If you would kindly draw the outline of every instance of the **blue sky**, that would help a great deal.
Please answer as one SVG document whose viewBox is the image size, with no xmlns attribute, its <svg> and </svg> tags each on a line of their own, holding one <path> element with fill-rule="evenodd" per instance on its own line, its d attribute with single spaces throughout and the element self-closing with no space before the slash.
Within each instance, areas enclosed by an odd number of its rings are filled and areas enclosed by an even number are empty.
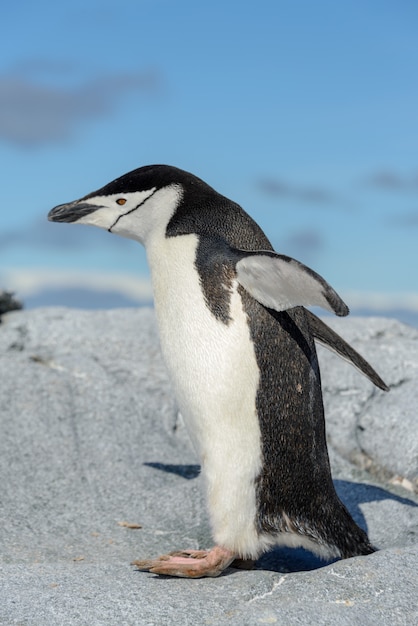
<svg viewBox="0 0 418 626">
<path fill-rule="evenodd" d="M 188 0 L 75 0 L 64 2 L 18 0 L 2 7 L 0 71 L 0 145 L 1 175 L 0 288 L 14 290 L 27 305 L 48 303 L 88 306 L 95 288 L 100 306 L 151 299 L 145 256 L 139 245 L 91 228 L 47 223 L 46 214 L 54 205 L 80 197 L 132 169 L 149 163 L 168 163 L 191 171 L 240 204 L 262 225 L 277 250 L 307 263 L 327 279 L 354 310 L 385 311 L 402 309 L 418 315 L 418 4 L 413 0 L 277 0 L 196 2 Z"/>
</svg>

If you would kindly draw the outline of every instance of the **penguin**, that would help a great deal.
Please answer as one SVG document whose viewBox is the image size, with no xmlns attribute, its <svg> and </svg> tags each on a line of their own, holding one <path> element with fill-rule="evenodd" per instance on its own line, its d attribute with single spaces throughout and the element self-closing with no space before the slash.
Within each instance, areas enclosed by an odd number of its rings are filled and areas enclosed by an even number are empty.
<svg viewBox="0 0 418 626">
<path fill-rule="evenodd" d="M 376 550 L 336 494 L 331 475 L 326 439 L 320 372 L 315 345 L 315 339 L 352 363 L 381 390 L 389 389 L 372 367 L 349 345 L 306 307 L 317 306 L 344 317 L 350 310 L 333 288 L 316 272 L 295 259 L 275 252 L 262 229 L 241 207 L 192 174 L 169 165 L 152 165 L 137 168 L 78 200 L 55 207 L 47 214 L 50 221 L 93 225 L 144 244 L 151 275 L 161 346 L 182 416 L 201 461 L 214 544 L 209 550 L 180 550 L 152 559 L 133 561 L 138 569 L 162 575 L 196 578 L 217 576 L 232 565 L 255 560 L 274 546 L 303 547 L 324 559 L 343 558 L 371 554 Z"/>
</svg>

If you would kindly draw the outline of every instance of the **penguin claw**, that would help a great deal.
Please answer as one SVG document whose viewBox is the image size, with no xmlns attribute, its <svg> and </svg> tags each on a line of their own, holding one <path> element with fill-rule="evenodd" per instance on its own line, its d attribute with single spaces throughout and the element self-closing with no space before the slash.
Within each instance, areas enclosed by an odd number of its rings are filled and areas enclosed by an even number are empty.
<svg viewBox="0 0 418 626">
<path fill-rule="evenodd" d="M 236 555 L 229 550 L 220 546 L 216 546 L 210 550 L 195 550 L 175 551 L 161 556 L 155 559 L 145 560 L 138 560 L 131 563 L 140 571 L 147 571 L 154 574 L 190 578 L 215 577 L 221 574 L 234 560 Z"/>
</svg>

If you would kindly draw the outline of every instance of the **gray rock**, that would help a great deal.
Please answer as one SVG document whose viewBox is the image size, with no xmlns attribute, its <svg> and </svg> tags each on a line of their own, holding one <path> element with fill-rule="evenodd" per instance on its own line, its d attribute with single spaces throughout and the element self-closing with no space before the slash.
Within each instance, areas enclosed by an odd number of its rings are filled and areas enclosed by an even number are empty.
<svg viewBox="0 0 418 626">
<path fill-rule="evenodd" d="M 161 578 L 135 571 L 129 564 L 132 559 L 156 555 L 177 548 L 210 546 L 211 540 L 196 458 L 177 409 L 160 353 L 153 313 L 150 309 L 87 312 L 63 309 L 43 309 L 6 314 L 0 327 L 0 469 L 2 480 L 0 503 L 0 624 L 36 625 L 269 624 L 411 624 L 417 621 L 416 592 L 418 585 L 418 496 L 412 491 L 417 475 L 418 424 L 413 409 L 417 406 L 418 332 L 388 319 L 326 320 L 372 362 L 392 389 L 389 394 L 376 390 L 355 370 L 323 349 L 320 355 L 333 474 L 341 498 L 380 550 L 374 555 L 325 564 L 302 550 L 275 550 L 261 558 L 255 571 L 231 570 L 217 579 L 188 580 Z"/>
<path fill-rule="evenodd" d="M 416 482 L 418 474 L 418 438 L 417 434 L 418 378 L 418 330 L 394 321 L 381 318 L 354 318 L 349 321 L 327 318 L 327 323 L 343 336 L 374 365 L 391 389 L 389 394 L 382 393 L 350 367 L 341 368 L 338 357 L 324 349 L 319 348 L 329 437 L 333 446 L 347 459 L 362 463 L 385 476 L 396 475 Z"/>
</svg>

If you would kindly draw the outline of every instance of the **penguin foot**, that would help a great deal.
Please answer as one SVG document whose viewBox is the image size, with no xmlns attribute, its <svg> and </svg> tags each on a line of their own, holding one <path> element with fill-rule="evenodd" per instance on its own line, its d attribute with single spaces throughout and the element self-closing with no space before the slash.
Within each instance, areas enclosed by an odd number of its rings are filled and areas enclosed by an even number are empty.
<svg viewBox="0 0 418 626">
<path fill-rule="evenodd" d="M 220 546 L 216 546 L 210 550 L 193 550 L 175 551 L 157 558 L 148 560 L 138 560 L 131 563 L 141 571 L 148 571 L 155 574 L 190 578 L 215 577 L 222 573 L 234 560 L 237 555 L 229 550 Z"/>
</svg>

